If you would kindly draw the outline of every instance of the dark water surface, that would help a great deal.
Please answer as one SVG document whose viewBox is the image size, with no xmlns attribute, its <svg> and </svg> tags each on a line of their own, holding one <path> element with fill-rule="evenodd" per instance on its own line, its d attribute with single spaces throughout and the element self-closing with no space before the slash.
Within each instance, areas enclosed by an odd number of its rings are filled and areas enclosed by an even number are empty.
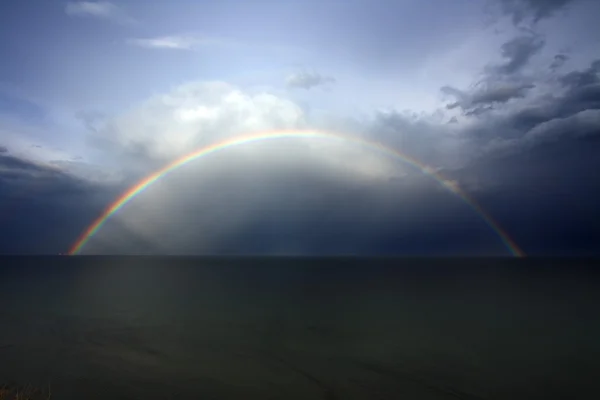
<svg viewBox="0 0 600 400">
<path fill-rule="evenodd" d="M 498 399 L 594 398 L 600 395 L 600 264 L 587 260 L 522 260 L 498 259 L 442 260 L 372 259 L 204 258 L 51 257 L 47 258 L 0 258 L 0 383 L 48 385 L 52 386 L 53 399 Z"/>
</svg>

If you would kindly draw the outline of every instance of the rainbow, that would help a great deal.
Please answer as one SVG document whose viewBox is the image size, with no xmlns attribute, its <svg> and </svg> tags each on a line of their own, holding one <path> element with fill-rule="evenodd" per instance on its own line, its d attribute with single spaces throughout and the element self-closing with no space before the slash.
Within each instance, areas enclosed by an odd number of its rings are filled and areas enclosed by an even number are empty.
<svg viewBox="0 0 600 400">
<path fill-rule="evenodd" d="M 519 258 L 526 255 L 491 216 L 487 214 L 477 202 L 455 184 L 447 179 L 430 167 L 407 155 L 374 141 L 327 132 L 308 130 L 288 130 L 257 133 L 236 137 L 213 144 L 190 153 L 170 163 L 159 170 L 144 178 L 126 191 L 103 212 L 80 236 L 72 246 L 68 253 L 70 255 L 78 254 L 91 237 L 95 235 L 107 220 L 142 191 L 171 172 L 182 166 L 202 157 L 233 147 L 260 141 L 289 138 L 315 138 L 335 140 L 354 143 L 396 158 L 414 167 L 437 181 L 445 188 L 465 201 L 484 221 L 497 234 L 511 254 Z"/>
</svg>

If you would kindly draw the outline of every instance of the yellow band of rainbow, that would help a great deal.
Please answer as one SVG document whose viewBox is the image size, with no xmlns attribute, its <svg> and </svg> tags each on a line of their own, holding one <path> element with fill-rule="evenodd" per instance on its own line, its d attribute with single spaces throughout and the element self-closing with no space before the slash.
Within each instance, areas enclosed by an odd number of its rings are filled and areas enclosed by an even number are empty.
<svg viewBox="0 0 600 400">
<path fill-rule="evenodd" d="M 477 202 L 456 185 L 450 182 L 432 168 L 397 150 L 385 146 L 380 143 L 361 138 L 327 132 L 311 130 L 286 130 L 257 133 L 232 138 L 205 147 L 188 154 L 172 162 L 159 170 L 144 178 L 126 191 L 101 214 L 80 236 L 72 246 L 68 254 L 73 255 L 78 254 L 89 240 L 102 226 L 108 219 L 126 204 L 145 189 L 169 173 L 190 162 L 205 156 L 233 147 L 260 141 L 288 138 L 315 138 L 335 140 L 354 143 L 396 158 L 438 181 L 442 186 L 462 199 L 484 220 L 499 237 L 511 254 L 517 257 L 525 256 L 524 252 L 518 246 L 491 216 L 487 214 Z"/>
</svg>

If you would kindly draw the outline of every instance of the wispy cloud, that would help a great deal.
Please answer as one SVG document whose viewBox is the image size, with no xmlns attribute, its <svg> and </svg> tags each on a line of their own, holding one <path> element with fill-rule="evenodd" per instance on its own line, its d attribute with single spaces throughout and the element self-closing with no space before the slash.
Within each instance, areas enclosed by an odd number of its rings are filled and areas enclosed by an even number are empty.
<svg viewBox="0 0 600 400">
<path fill-rule="evenodd" d="M 129 24 L 136 23 L 136 20 L 129 16 L 127 14 L 122 8 L 110 2 L 102 1 L 95 2 L 93 1 L 81 1 L 77 2 L 69 2 L 64 9 L 67 15 L 75 17 L 93 17 L 103 19 L 122 24 Z"/>
<path fill-rule="evenodd" d="M 316 72 L 307 72 L 305 71 L 292 74 L 287 78 L 286 83 L 288 87 L 293 88 L 300 88 L 308 90 L 314 87 L 320 86 L 324 86 L 331 83 L 335 83 L 335 78 L 328 76 L 323 75 Z"/>
<path fill-rule="evenodd" d="M 146 48 L 163 49 L 186 50 L 191 50 L 197 47 L 207 45 L 230 44 L 227 41 L 215 39 L 207 39 L 191 36 L 178 36 L 166 36 L 150 38 L 136 38 L 128 39 L 127 42 L 129 44 Z"/>
<path fill-rule="evenodd" d="M 307 52 L 303 49 L 292 46 L 272 44 L 268 43 L 257 43 L 231 38 L 194 33 L 177 34 L 151 37 L 138 37 L 126 39 L 127 44 L 148 49 L 167 50 L 195 51 L 210 46 L 240 50 L 241 49 L 256 51 L 262 51 L 280 53 L 303 54 Z"/>
</svg>

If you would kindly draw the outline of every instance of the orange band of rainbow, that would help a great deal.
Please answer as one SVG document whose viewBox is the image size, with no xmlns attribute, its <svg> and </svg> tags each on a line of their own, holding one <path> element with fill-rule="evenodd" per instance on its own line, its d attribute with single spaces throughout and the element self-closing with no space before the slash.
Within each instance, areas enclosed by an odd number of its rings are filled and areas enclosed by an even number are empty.
<svg viewBox="0 0 600 400">
<path fill-rule="evenodd" d="M 526 255 L 491 216 L 487 214 L 477 202 L 457 186 L 446 179 L 432 168 L 401 152 L 378 143 L 361 138 L 345 136 L 339 134 L 312 130 L 291 130 L 260 133 L 236 137 L 199 149 L 176 160 L 141 180 L 125 192 L 102 213 L 80 236 L 70 249 L 68 255 L 78 254 L 91 237 L 97 232 L 108 219 L 126 204 L 145 189 L 169 173 L 190 162 L 210 154 L 224 150 L 232 147 L 260 141 L 288 138 L 315 138 L 335 140 L 354 143 L 396 158 L 417 169 L 439 182 L 442 186 L 462 199 L 484 220 L 499 237 L 513 256 L 521 257 Z"/>
</svg>

